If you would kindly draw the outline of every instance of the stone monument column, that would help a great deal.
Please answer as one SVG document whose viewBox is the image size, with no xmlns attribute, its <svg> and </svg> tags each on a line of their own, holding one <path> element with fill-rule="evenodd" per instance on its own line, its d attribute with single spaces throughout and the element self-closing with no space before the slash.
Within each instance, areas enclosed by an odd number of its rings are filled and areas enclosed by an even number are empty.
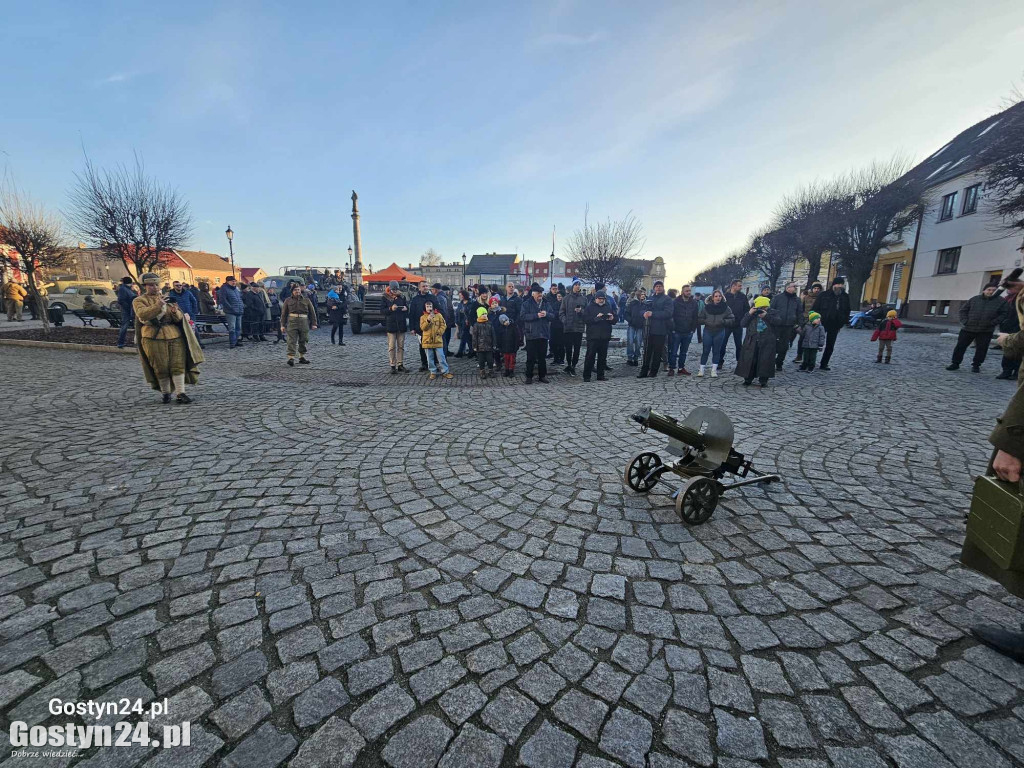
<svg viewBox="0 0 1024 768">
<path fill-rule="evenodd" d="M 363 268 L 361 256 L 361 242 L 358 203 L 358 194 L 353 190 L 351 199 L 352 203 L 353 237 L 354 260 L 353 269 L 353 284 L 358 286 L 362 284 L 362 278 Z"/>
</svg>

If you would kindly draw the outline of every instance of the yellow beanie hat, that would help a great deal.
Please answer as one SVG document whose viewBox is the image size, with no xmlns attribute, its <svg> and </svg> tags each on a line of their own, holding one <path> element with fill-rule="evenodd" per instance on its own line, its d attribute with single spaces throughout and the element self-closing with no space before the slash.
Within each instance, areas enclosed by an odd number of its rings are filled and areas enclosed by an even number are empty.
<svg viewBox="0 0 1024 768">
<path fill-rule="evenodd" d="M 765 308 L 770 306 L 770 298 L 763 296 L 758 296 L 754 301 L 753 307 L 758 308 Z"/>
</svg>

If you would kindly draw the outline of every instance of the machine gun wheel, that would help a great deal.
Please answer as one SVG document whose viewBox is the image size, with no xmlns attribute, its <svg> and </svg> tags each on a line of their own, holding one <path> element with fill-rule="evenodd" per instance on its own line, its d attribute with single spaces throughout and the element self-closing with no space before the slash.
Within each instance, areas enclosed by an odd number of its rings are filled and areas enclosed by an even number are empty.
<svg viewBox="0 0 1024 768">
<path fill-rule="evenodd" d="M 649 492 L 656 484 L 660 477 L 660 472 L 651 475 L 652 471 L 664 465 L 658 454 L 651 452 L 645 452 L 639 454 L 632 459 L 625 470 L 624 477 L 625 482 L 634 492 L 641 493 Z"/>
<path fill-rule="evenodd" d="M 720 490 L 718 482 L 712 478 L 704 476 L 697 476 L 691 478 L 680 490 L 676 497 L 676 511 L 687 524 L 694 525 L 704 524 L 711 517 L 717 505 L 720 494 Z"/>
</svg>

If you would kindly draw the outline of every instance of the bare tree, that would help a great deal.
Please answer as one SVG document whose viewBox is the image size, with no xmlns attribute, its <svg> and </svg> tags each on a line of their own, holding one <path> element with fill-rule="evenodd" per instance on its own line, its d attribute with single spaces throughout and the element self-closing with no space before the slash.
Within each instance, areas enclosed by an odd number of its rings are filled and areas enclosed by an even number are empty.
<svg viewBox="0 0 1024 768">
<path fill-rule="evenodd" d="M 729 256 L 711 265 L 695 275 L 691 282 L 695 285 L 726 289 L 735 280 L 741 279 L 749 271 L 743 261 L 744 253 L 737 253 Z"/>
<path fill-rule="evenodd" d="M 78 236 L 93 243 L 109 260 L 120 260 L 137 282 L 145 272 L 157 271 L 173 257 L 172 251 L 187 246 L 193 232 L 193 223 L 188 204 L 177 191 L 146 175 L 142 160 L 136 155 L 134 166 L 119 165 L 112 170 L 100 170 L 86 157 L 84 172 L 75 175 L 76 181 L 70 193 L 70 204 L 66 216 Z"/>
<path fill-rule="evenodd" d="M 895 156 L 888 161 L 876 162 L 837 180 L 837 205 L 830 238 L 830 246 L 848 280 L 848 289 L 853 303 L 859 302 L 863 287 L 872 270 L 879 251 L 900 242 L 904 232 L 914 226 L 921 213 L 924 200 L 924 192 L 919 182 L 904 177 L 912 164 L 908 158 Z"/>
<path fill-rule="evenodd" d="M 576 272 L 582 279 L 592 282 L 614 283 L 624 259 L 638 258 L 646 241 L 642 234 L 642 225 L 631 212 L 618 221 L 608 220 L 594 224 L 589 223 L 589 205 L 586 210 L 583 227 L 573 232 L 564 246 L 565 260 L 577 263 Z"/>
<path fill-rule="evenodd" d="M 65 232 L 60 218 L 28 198 L 11 181 L 6 181 L 0 191 L 0 229 L 3 233 L 3 241 L 9 248 L 0 250 L 0 256 L 6 268 L 21 270 L 27 277 L 29 299 L 42 321 L 44 334 L 49 334 L 48 306 L 39 291 L 38 270 L 56 269 L 64 265 L 69 252 L 65 244 Z"/>
<path fill-rule="evenodd" d="M 786 235 L 799 254 L 808 263 L 807 287 L 819 279 L 823 252 L 829 249 L 830 238 L 842 200 L 836 182 L 822 183 L 815 182 L 784 198 L 776 209 L 773 226 Z"/>
<path fill-rule="evenodd" d="M 1008 121 L 1007 125 L 1001 126 L 993 144 L 986 154 L 994 160 L 985 167 L 986 193 L 993 201 L 992 213 L 998 221 L 999 228 L 1013 232 L 1024 232 L 1024 102 L 1024 94 L 1016 89 L 1011 97 L 1017 100 L 1015 105 L 1010 107 L 1003 119 Z"/>
<path fill-rule="evenodd" d="M 628 295 L 633 293 L 641 287 L 645 273 L 641 267 L 634 264 L 623 263 L 611 282 L 618 286 L 620 291 Z"/>
<path fill-rule="evenodd" d="M 779 230 L 766 229 L 755 234 L 744 253 L 743 262 L 748 270 L 760 273 L 774 294 L 785 268 L 793 263 L 796 257 L 797 249 L 787 234 Z"/>
<path fill-rule="evenodd" d="M 426 252 L 421 255 L 420 260 L 420 266 L 437 266 L 441 264 L 442 258 L 440 254 L 433 248 L 429 248 Z"/>
</svg>

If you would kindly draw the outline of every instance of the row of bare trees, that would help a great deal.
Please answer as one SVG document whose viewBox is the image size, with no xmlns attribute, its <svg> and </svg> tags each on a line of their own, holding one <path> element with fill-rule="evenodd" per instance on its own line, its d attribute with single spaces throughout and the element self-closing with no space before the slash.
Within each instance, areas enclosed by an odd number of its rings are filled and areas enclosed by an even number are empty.
<svg viewBox="0 0 1024 768">
<path fill-rule="evenodd" d="M 87 157 L 83 172 L 75 175 L 66 210 L 61 214 L 52 211 L 34 201 L 9 178 L 5 178 L 0 191 L 0 266 L 4 272 L 18 270 L 25 274 L 29 299 L 43 321 L 44 333 L 49 329 L 46 303 L 40 293 L 40 270 L 50 273 L 66 268 L 73 251 L 69 244 L 72 237 L 88 242 L 110 261 L 120 261 L 131 276 L 138 281 L 143 273 L 159 270 L 173 255 L 173 251 L 188 246 L 194 227 L 188 204 L 176 190 L 159 182 L 147 174 L 141 159 L 136 156 L 134 164 L 117 166 L 108 170 L 99 169 Z"/>
<path fill-rule="evenodd" d="M 914 226 L 925 202 L 923 188 L 919 182 L 905 175 L 912 165 L 904 158 L 898 156 L 825 182 L 816 182 L 783 199 L 775 211 L 770 223 L 752 235 L 744 248 L 698 273 L 694 278 L 694 284 L 721 286 L 752 272 L 758 273 L 774 292 L 781 280 L 799 258 L 807 262 L 807 285 L 819 279 L 823 255 L 827 250 L 846 278 L 851 296 L 859 297 L 879 251 L 900 241 L 907 230 Z"/>
<path fill-rule="evenodd" d="M 756 271 L 774 291 L 786 271 L 798 258 L 807 261 L 807 285 L 819 278 L 823 253 L 830 252 L 841 273 L 846 275 L 851 296 L 858 298 L 880 251 L 899 242 L 918 221 L 928 203 L 924 180 L 907 174 L 912 164 L 905 158 L 899 156 L 828 181 L 814 183 L 781 200 L 769 224 L 753 235 L 743 249 L 707 267 L 693 278 L 695 284 L 721 286 Z M 1024 95 L 1018 88 L 1005 104 L 998 132 L 985 151 L 984 173 L 986 197 L 992 201 L 990 212 L 994 229 L 1024 234 Z"/>
</svg>

